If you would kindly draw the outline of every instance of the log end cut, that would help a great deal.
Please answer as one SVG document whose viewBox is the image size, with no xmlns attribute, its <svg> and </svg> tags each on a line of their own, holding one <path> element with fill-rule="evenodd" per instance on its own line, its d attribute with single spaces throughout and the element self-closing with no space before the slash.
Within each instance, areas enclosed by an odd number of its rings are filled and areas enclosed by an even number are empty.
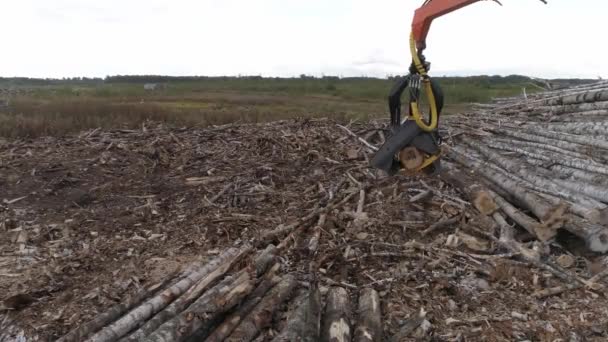
<svg viewBox="0 0 608 342">
<path fill-rule="evenodd" d="M 482 214 L 488 216 L 492 215 L 499 208 L 495 202 L 487 191 L 478 191 L 475 195 L 474 199 L 473 204 L 478 211 Z"/>
</svg>

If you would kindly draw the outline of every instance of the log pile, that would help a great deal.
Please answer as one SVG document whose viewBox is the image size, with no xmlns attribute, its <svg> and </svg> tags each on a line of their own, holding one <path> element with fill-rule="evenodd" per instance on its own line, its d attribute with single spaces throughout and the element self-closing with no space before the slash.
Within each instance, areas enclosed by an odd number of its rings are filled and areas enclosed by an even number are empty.
<svg viewBox="0 0 608 342">
<path fill-rule="evenodd" d="M 330 120 L 289 120 L 267 124 L 174 129 L 150 125 L 141 130 L 89 131 L 79 136 L 38 141 L 17 141 L 0 147 L 0 171 L 8 191 L 0 205 L 0 289 L 7 290 L 0 304 L 0 342 L 18 340 L 101 341 L 285 341 L 540 340 L 599 339 L 608 337 L 605 313 L 606 265 L 603 236 L 606 226 L 604 125 L 601 102 L 560 105 L 559 101 L 572 102 L 572 93 L 604 90 L 604 84 L 519 98 L 501 99 L 462 115 L 444 117 L 445 171 L 438 177 L 386 176 L 368 166 L 372 155 L 387 137 L 386 122 L 341 122 Z M 60 220 L 65 224 L 49 225 L 45 204 L 66 201 Z M 567 134 L 568 139 L 555 139 L 555 134 Z M 603 94 L 578 97 L 599 99 Z"/>
<path fill-rule="evenodd" d="M 229 248 L 207 263 L 194 263 L 178 275 L 171 275 L 161 283 L 141 291 L 138 295 L 100 314 L 92 320 L 76 328 L 57 340 L 57 342 L 109 342 L 117 341 L 126 342 L 139 341 L 162 342 L 191 341 L 254 341 L 266 330 L 272 327 L 280 312 L 291 303 L 292 310 L 288 312 L 282 330 L 277 332 L 272 341 L 310 341 L 345 342 L 350 341 L 373 342 L 382 341 L 382 328 L 379 295 L 374 289 L 366 288 L 360 293 L 358 313 L 352 312 L 349 293 L 344 287 L 332 286 L 326 293 L 326 304 L 322 305 L 322 295 L 316 283 L 308 286 L 291 274 L 281 274 L 281 266 L 277 257 L 277 249 L 272 245 L 254 254 L 252 246 L 246 244 L 240 247 Z"/>
<path fill-rule="evenodd" d="M 590 251 L 603 253 L 608 250 L 608 82 L 599 83 L 537 94 L 526 99 L 518 98 L 504 99 L 465 114 L 449 117 L 445 124 L 453 138 L 447 152 L 448 157 L 459 167 L 465 169 L 469 174 L 484 180 L 496 204 L 506 216 L 540 241 L 547 243 L 553 241 L 560 231 L 566 231 L 583 240 Z M 475 202 L 477 195 L 471 194 Z"/>
</svg>

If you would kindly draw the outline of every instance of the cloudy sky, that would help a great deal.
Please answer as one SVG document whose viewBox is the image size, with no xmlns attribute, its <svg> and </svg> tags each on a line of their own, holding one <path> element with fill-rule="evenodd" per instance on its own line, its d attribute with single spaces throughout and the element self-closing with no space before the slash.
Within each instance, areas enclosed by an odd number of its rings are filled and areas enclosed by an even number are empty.
<svg viewBox="0 0 608 342">
<path fill-rule="evenodd" d="M 124 74 L 293 76 L 301 74 L 380 77 L 405 73 L 409 64 L 408 41 L 413 13 L 423 0 L 70 0 L 6 0 L 0 2 L 0 23 L 3 45 L 0 55 L 0 76 L 58 77 L 93 76 Z M 433 75 L 524 74 L 539 77 L 608 77 L 608 46 L 604 41 L 608 26 L 608 0 L 550 0 L 547 6 L 537 0 L 502 0 L 503 7 L 489 1 L 482 1 L 434 21 L 427 42 L 426 56 L 432 63 Z"/>
</svg>

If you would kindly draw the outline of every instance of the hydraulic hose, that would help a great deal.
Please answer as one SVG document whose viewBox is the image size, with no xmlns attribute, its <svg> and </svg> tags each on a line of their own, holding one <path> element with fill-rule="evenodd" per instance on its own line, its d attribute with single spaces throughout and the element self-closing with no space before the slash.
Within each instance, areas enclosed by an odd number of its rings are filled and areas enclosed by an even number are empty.
<svg viewBox="0 0 608 342">
<path fill-rule="evenodd" d="M 438 120 L 438 113 L 435 96 L 431 85 L 430 78 L 426 70 L 421 61 L 417 51 L 413 31 L 410 38 L 410 49 L 414 65 L 419 74 L 422 76 L 422 83 L 430 104 L 430 124 L 427 124 L 422 117 L 418 107 L 418 103 L 417 100 L 410 102 L 411 112 L 416 123 L 423 131 L 430 132 L 437 128 Z"/>
</svg>

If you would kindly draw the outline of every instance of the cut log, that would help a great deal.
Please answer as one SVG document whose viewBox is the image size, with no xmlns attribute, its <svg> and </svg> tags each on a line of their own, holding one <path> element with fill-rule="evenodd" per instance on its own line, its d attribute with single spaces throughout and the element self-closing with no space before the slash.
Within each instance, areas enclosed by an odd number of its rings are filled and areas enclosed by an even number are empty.
<svg viewBox="0 0 608 342">
<path fill-rule="evenodd" d="M 381 317 L 380 297 L 374 289 L 368 288 L 361 291 L 359 299 L 357 325 L 355 329 L 355 335 L 354 342 L 379 342 L 383 340 L 383 333 Z"/>
<path fill-rule="evenodd" d="M 545 161 L 550 161 L 555 158 L 556 155 L 560 156 L 560 159 L 566 156 L 573 158 L 577 158 L 581 160 L 593 164 L 597 164 L 587 160 L 589 158 L 582 153 L 564 149 L 551 145 L 541 143 L 505 138 L 490 137 L 483 140 L 484 144 L 495 149 L 520 153 L 533 158 Z"/>
<path fill-rule="evenodd" d="M 290 342 L 294 341 L 303 342 L 316 342 L 320 340 L 321 310 L 321 296 L 317 287 L 314 283 L 310 290 L 303 295 L 298 297 L 296 303 L 298 304 L 295 310 L 288 319 L 287 325 L 279 335 L 272 340 L 274 342 Z"/>
<path fill-rule="evenodd" d="M 349 299 L 347 291 L 341 287 L 331 287 L 328 292 L 327 296 L 322 328 L 321 341 L 326 342 L 350 342 L 352 338 L 351 321 L 350 315 L 351 315 L 349 303 Z"/>
<path fill-rule="evenodd" d="M 599 202 L 590 198 L 576 194 L 574 194 L 570 191 L 547 179 L 539 176 L 537 172 L 534 171 L 535 167 L 531 165 L 516 161 L 498 154 L 476 142 L 471 141 L 466 143 L 481 153 L 491 162 L 495 163 L 509 172 L 515 173 L 524 179 L 537 186 L 550 194 L 556 195 L 570 201 L 580 203 L 591 208 L 594 207 L 601 208 L 606 207 Z"/>
<path fill-rule="evenodd" d="M 198 298 L 213 284 L 220 279 L 238 262 L 246 255 L 242 253 L 230 256 L 220 265 L 201 279 L 183 295 L 178 298 L 172 303 L 148 321 L 140 328 L 123 341 L 135 342 L 139 341 L 152 333 L 165 322 L 177 315 L 194 302 Z M 255 265 L 256 269 L 260 268 L 260 272 L 263 272 L 263 268 L 267 266 L 267 263 L 272 261 L 272 250 L 264 250 L 256 259 Z"/>
<path fill-rule="evenodd" d="M 90 321 L 84 324 L 79 326 L 57 340 L 56 342 L 76 342 L 83 341 L 104 327 L 116 320 L 124 314 L 155 294 L 169 284 L 176 280 L 177 276 L 168 276 L 166 279 L 159 283 L 148 288 L 145 288 L 139 291 L 125 301 L 115 305 L 108 310 L 100 314 Z"/>
<path fill-rule="evenodd" d="M 265 296 L 255 307 L 240 323 L 229 336 L 223 341 L 230 342 L 240 342 L 251 341 L 256 338 L 263 329 L 269 327 L 275 312 L 285 302 L 291 297 L 298 284 L 294 276 L 287 275 L 273 288 Z"/>
<path fill-rule="evenodd" d="M 440 176 L 445 182 L 455 186 L 464 193 L 466 197 L 474 206 L 479 211 L 484 215 L 490 215 L 495 212 L 498 208 L 496 204 L 487 191 L 486 187 L 479 182 L 474 180 L 466 173 L 461 169 L 448 162 L 444 162 L 444 168 L 449 172 L 443 172 Z"/>
<path fill-rule="evenodd" d="M 563 95 L 563 96 L 546 100 L 543 101 L 543 104 L 551 106 L 557 106 L 587 103 L 606 101 L 608 101 L 608 90 L 604 89 L 598 89 L 579 93 Z"/>
<path fill-rule="evenodd" d="M 499 128 L 492 128 L 492 131 L 498 134 L 508 136 L 526 141 L 534 142 L 539 143 L 544 145 L 557 147 L 563 150 L 566 150 L 574 152 L 579 152 L 585 149 L 585 146 L 578 144 L 557 139 L 552 139 L 542 136 L 531 134 L 525 132 L 520 129 L 509 129 L 502 126 Z"/>
<path fill-rule="evenodd" d="M 234 275 L 229 275 L 217 285 L 212 288 L 195 301 L 195 302 L 179 315 L 161 325 L 156 331 L 144 339 L 149 342 L 179 342 L 184 341 L 196 333 L 200 336 L 204 336 L 210 333 L 211 328 L 222 315 L 237 305 L 250 293 L 254 286 L 254 270 L 246 269 Z"/>
<path fill-rule="evenodd" d="M 200 268 L 194 271 L 178 282 L 136 308 L 112 324 L 91 337 L 88 342 L 107 342 L 114 341 L 122 337 L 170 304 L 177 298 L 187 291 L 195 284 L 226 262 L 226 260 L 231 260 L 237 256 L 249 253 L 252 249 L 251 245 L 246 245 L 240 248 L 231 248 L 227 250 L 219 256 Z"/>
<path fill-rule="evenodd" d="M 260 283 L 243 304 L 239 307 L 237 311 L 225 319 L 219 327 L 217 327 L 205 341 L 208 342 L 220 342 L 225 340 L 242 321 L 258 304 L 266 294 L 267 292 L 281 281 L 281 278 L 276 275 L 276 273 L 279 268 L 279 264 L 275 264 L 275 266 L 271 267 Z"/>
</svg>

